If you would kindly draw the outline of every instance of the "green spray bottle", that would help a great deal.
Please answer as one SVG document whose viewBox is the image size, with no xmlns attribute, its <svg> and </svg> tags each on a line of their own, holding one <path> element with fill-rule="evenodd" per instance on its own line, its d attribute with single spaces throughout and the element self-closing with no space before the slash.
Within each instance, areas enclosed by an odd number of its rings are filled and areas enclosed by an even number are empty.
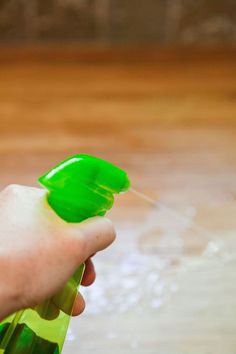
<svg viewBox="0 0 236 354">
<path fill-rule="evenodd" d="M 39 181 L 48 191 L 47 199 L 49 204 L 60 217 L 68 222 L 80 222 L 92 216 L 103 216 L 112 206 L 114 202 L 114 198 L 113 194 L 123 192 L 129 189 L 130 183 L 126 172 L 106 161 L 92 156 L 80 154 L 67 159 L 56 166 L 39 178 Z M 0 326 L 0 354 L 59 354 L 62 350 L 70 319 L 69 313 L 71 313 L 78 288 L 82 279 L 84 269 L 84 265 L 82 264 L 63 288 L 50 299 L 41 304 L 34 309 L 29 309 L 20 311 L 10 316 L 3 321 Z M 63 309 L 55 317 L 55 304 L 59 308 Z"/>
</svg>

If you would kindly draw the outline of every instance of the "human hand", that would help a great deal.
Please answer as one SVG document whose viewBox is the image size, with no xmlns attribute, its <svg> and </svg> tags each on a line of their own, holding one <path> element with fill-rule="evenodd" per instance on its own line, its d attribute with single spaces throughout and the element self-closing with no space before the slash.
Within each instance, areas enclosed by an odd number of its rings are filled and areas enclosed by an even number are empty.
<svg viewBox="0 0 236 354">
<path fill-rule="evenodd" d="M 112 224 L 108 219 L 101 217 L 92 218 L 78 224 L 67 223 L 58 217 L 48 204 L 46 200 L 46 192 L 42 189 L 13 185 L 3 190 L 0 194 L 0 299 L 0 319 L 19 309 L 30 307 L 34 307 L 49 298 L 61 288 L 82 262 L 86 262 L 86 268 L 82 282 L 83 286 L 89 285 L 95 280 L 95 271 L 90 256 L 110 245 L 116 236 Z M 82 312 L 84 305 L 83 297 L 78 293 L 74 306 L 73 314 L 76 315 Z"/>
</svg>

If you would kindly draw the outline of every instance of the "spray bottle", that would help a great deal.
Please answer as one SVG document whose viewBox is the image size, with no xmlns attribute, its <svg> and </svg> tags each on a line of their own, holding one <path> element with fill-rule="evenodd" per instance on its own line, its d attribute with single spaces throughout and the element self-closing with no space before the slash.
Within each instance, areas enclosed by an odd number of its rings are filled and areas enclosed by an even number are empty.
<svg viewBox="0 0 236 354">
<path fill-rule="evenodd" d="M 113 194 L 123 192 L 129 189 L 130 183 L 126 172 L 108 162 L 98 158 L 87 155 L 80 154 L 69 158 L 59 164 L 39 178 L 39 183 L 48 190 L 47 198 L 49 204 L 60 217 L 68 222 L 80 222 L 92 216 L 103 216 L 112 206 L 114 202 L 114 198 Z M 84 265 L 82 264 L 63 288 L 50 299 L 39 305 L 34 309 L 30 309 L 19 311 L 5 319 L 0 326 L 0 354 L 60 354 L 62 350 L 70 319 L 68 313 L 72 312 L 74 302 L 84 271 Z M 61 310 L 55 314 L 55 305 L 64 310 Z"/>
</svg>

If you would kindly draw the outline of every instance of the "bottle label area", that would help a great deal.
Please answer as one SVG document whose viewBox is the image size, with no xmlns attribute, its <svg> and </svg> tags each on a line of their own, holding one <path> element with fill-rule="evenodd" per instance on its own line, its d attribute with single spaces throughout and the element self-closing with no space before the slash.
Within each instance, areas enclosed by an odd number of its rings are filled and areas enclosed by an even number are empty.
<svg viewBox="0 0 236 354">
<path fill-rule="evenodd" d="M 36 335 L 36 333 L 32 330 L 25 324 L 18 324 L 15 329 L 14 334 L 11 338 L 5 350 L 0 350 L 0 354 L 13 354 L 11 353 L 18 354 L 49 354 L 47 353 L 55 354 L 59 354 L 59 348 L 58 344 L 46 340 Z M 3 338 L 10 324 L 11 323 L 5 323 L 0 326 L 0 341 Z"/>
</svg>

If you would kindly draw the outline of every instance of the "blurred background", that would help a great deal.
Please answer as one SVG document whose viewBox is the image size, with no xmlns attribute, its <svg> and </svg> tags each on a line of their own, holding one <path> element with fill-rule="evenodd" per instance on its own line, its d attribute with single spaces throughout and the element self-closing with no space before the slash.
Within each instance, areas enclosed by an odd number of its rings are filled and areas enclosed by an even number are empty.
<svg viewBox="0 0 236 354">
<path fill-rule="evenodd" d="M 0 40 L 4 43 L 33 43 L 37 42 L 44 43 L 86 42 L 102 43 L 145 43 L 171 44 L 176 45 L 180 44 L 227 43 L 234 43 L 236 39 L 236 6 L 234 0 L 201 0 L 197 1 L 191 0 L 148 0 L 144 2 L 140 0 L 51 0 L 34 0 L 30 1 L 2 0 L 0 4 Z"/>
<path fill-rule="evenodd" d="M 96 256 L 97 280 L 93 287 L 82 290 L 87 302 L 85 314 L 72 320 L 66 343 L 64 353 L 113 353 L 192 354 L 235 354 L 236 266 L 235 258 L 236 210 L 236 2 L 232 0 L 145 0 L 40 0 L 0 0 L 0 188 L 12 183 L 38 186 L 37 177 L 65 157 L 78 153 L 89 153 L 111 161 L 128 172 L 134 188 L 153 200 L 146 201 L 131 192 L 120 196 L 109 215 L 115 224 L 118 235 L 116 243 L 108 250 Z M 165 204 L 155 206 L 160 201 Z"/>
</svg>

